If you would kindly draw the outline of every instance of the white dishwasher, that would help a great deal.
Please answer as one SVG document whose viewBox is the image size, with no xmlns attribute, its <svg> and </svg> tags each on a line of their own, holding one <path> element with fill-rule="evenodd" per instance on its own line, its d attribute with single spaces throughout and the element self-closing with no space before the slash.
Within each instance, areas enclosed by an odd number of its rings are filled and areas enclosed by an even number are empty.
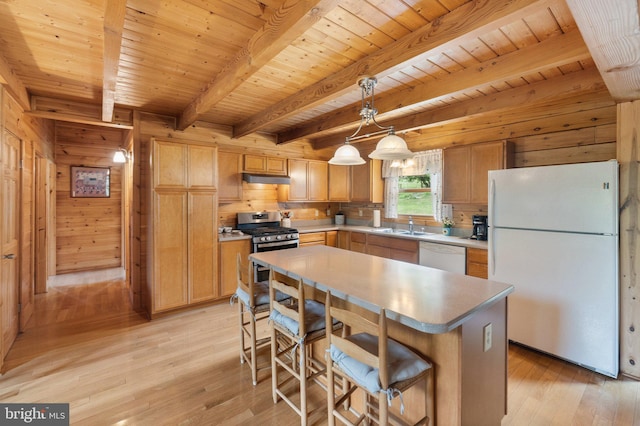
<svg viewBox="0 0 640 426">
<path fill-rule="evenodd" d="M 463 247 L 445 244 L 426 242 L 419 242 L 419 264 L 425 266 L 457 273 L 465 274 L 466 268 L 466 249 Z"/>
</svg>

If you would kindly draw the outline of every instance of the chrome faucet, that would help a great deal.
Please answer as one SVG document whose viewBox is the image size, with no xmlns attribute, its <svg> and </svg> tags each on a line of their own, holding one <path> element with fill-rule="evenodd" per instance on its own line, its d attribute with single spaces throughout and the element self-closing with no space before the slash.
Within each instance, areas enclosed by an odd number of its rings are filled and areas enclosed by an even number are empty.
<svg viewBox="0 0 640 426">
<path fill-rule="evenodd" d="M 414 233 L 414 225 L 413 221 L 412 216 L 409 216 L 409 233 L 412 234 Z"/>
</svg>

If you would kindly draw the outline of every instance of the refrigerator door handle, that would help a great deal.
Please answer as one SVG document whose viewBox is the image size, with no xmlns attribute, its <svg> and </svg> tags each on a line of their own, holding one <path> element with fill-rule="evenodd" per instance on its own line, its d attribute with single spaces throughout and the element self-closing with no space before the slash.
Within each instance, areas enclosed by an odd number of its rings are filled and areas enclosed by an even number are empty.
<svg viewBox="0 0 640 426">
<path fill-rule="evenodd" d="M 495 242 L 494 229 L 495 228 L 491 227 L 489 229 L 490 233 L 489 238 L 491 242 L 490 246 L 491 250 L 491 252 L 489 258 L 491 262 L 490 263 L 491 276 L 495 276 L 495 262 L 496 264 L 495 255 L 496 255 L 495 248 Z"/>
<path fill-rule="evenodd" d="M 491 179 L 490 181 L 489 190 L 489 201 L 488 212 L 490 212 L 488 219 L 488 223 L 491 228 L 493 225 L 493 218 L 495 203 L 495 179 Z"/>
</svg>

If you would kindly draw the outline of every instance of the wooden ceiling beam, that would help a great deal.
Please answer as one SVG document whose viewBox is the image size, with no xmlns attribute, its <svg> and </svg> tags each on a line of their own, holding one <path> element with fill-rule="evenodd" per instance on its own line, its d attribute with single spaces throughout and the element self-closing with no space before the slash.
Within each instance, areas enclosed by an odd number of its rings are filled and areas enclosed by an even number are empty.
<svg viewBox="0 0 640 426">
<path fill-rule="evenodd" d="M 118 128 L 133 128 L 133 110 L 119 107 L 114 107 L 112 120 L 108 122 L 103 122 L 101 114 L 101 107 L 95 104 L 73 101 L 37 96 L 31 97 L 31 110 L 27 114 L 31 116 L 59 121 Z"/>
<path fill-rule="evenodd" d="M 617 0 L 613 3 L 599 0 L 567 0 L 567 4 L 573 15 L 577 25 L 580 30 L 606 85 L 614 99 L 618 102 L 624 102 L 640 99 L 640 21 L 638 0 Z"/>
<path fill-rule="evenodd" d="M 116 88 L 122 38 L 126 12 L 126 0 L 107 0 L 105 4 L 104 33 L 103 60 L 103 83 L 102 106 L 102 121 L 107 122 L 112 122 L 115 103 Z"/>
<path fill-rule="evenodd" d="M 474 66 L 421 85 L 407 88 L 398 92 L 376 98 L 376 106 L 378 110 L 396 115 L 401 111 L 446 97 L 450 97 L 477 88 L 485 87 L 490 84 L 499 83 L 525 75 L 550 69 L 589 58 L 589 52 L 579 32 L 576 30 L 569 33 L 550 38 L 540 43 L 478 64 Z M 302 138 L 316 137 L 335 129 L 356 128 L 360 121 L 357 112 L 360 104 L 345 107 L 319 117 L 303 127 L 286 131 L 278 134 L 278 143 L 286 143 Z M 384 121 L 384 114 L 380 113 L 376 119 Z"/>
<path fill-rule="evenodd" d="M 344 1 L 336 0 L 292 0 L 286 2 L 271 16 L 269 20 L 249 41 L 246 47 L 240 50 L 224 69 L 211 81 L 201 94 L 184 109 L 179 118 L 177 126 L 180 131 L 185 129 L 198 120 L 199 116 L 207 111 L 224 98 L 253 74 L 265 65 L 320 19 Z"/>
<path fill-rule="evenodd" d="M 475 37 L 503 26 L 520 17 L 525 17 L 533 13 L 545 4 L 551 4 L 553 0 L 479 0 L 467 3 L 444 16 L 428 24 L 355 63 L 328 77 L 299 91 L 295 94 L 258 113 L 234 126 L 234 137 L 241 137 L 256 131 L 271 123 L 288 117 L 300 111 L 327 102 L 330 97 L 336 97 L 354 88 L 358 78 L 364 75 L 387 75 L 402 69 L 411 61 L 457 46 L 460 39 Z"/>
<path fill-rule="evenodd" d="M 559 77 L 481 97 L 458 103 L 448 106 L 418 113 L 395 120 L 394 125 L 397 133 L 412 131 L 450 123 L 459 120 L 463 120 L 476 115 L 499 112 L 501 110 L 508 110 L 528 105 L 550 103 L 558 99 L 564 99 L 587 92 L 598 92 L 606 89 L 601 77 L 596 69 L 591 69 L 572 73 Z M 322 149 L 342 144 L 349 133 L 344 133 L 318 139 L 314 142 L 314 149 Z"/>
<path fill-rule="evenodd" d="M 27 111 L 31 109 L 30 104 L 28 91 L 24 85 L 15 73 L 9 64 L 0 53 L 0 84 L 4 85 L 6 89 L 24 110 Z"/>
</svg>

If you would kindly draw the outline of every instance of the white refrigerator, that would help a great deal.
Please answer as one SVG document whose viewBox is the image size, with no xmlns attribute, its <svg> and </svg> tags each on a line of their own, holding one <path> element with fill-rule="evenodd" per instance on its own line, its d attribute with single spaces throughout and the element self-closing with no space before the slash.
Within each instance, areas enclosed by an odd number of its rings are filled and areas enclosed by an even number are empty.
<svg viewBox="0 0 640 426">
<path fill-rule="evenodd" d="M 509 298 L 508 321 L 508 339 L 553 355 L 608 376 L 617 377 L 619 364 L 618 193 L 618 163 L 614 160 L 603 162 L 498 170 L 489 172 L 489 204 L 488 208 L 489 230 L 489 279 L 512 284 L 515 288 Z"/>
</svg>

